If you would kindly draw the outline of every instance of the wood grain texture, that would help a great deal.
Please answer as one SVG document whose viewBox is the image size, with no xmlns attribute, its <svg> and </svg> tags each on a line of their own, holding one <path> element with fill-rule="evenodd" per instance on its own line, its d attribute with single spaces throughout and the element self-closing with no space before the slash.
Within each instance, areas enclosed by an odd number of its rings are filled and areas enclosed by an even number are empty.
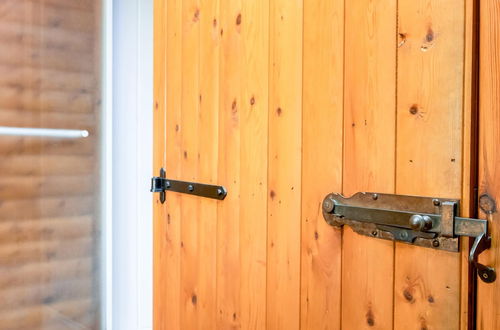
<svg viewBox="0 0 500 330">
<path fill-rule="evenodd" d="M 180 138 L 181 155 L 180 163 L 181 169 L 180 180 L 199 182 L 199 163 L 198 156 L 200 149 L 198 136 L 200 112 L 199 92 L 200 88 L 200 0 L 183 0 L 181 9 L 182 39 L 181 45 L 182 55 L 181 69 L 182 74 L 180 95 L 181 99 L 180 128 Z M 208 329 L 214 327 L 214 315 L 207 315 L 206 310 L 211 307 L 203 304 L 210 297 L 200 295 L 200 288 L 203 284 L 199 268 L 202 255 L 199 244 L 200 236 L 201 202 L 199 198 L 187 195 L 180 195 L 181 243 L 180 275 L 181 280 L 180 287 L 180 329 L 198 329 L 202 324 Z"/>
<path fill-rule="evenodd" d="M 0 247 L 0 264 L 2 267 L 11 266 L 17 266 L 35 262 L 54 260 L 76 259 L 84 257 L 90 254 L 92 250 L 92 237 L 84 237 L 82 238 L 71 239 L 71 243 L 72 249 L 64 249 L 66 242 L 64 241 L 41 241 L 27 242 L 20 248 L 16 242 L 9 244 L 5 244 Z"/>
<path fill-rule="evenodd" d="M 40 283 L 47 284 L 53 281 L 63 281 L 74 278 L 92 278 L 92 258 L 86 257 L 87 258 L 65 260 L 61 261 L 54 261 L 25 264 L 24 265 L 8 267 L 2 267 L 0 281 L 0 289 L 3 290 L 10 288 L 28 286 L 34 283 Z M 9 276 L 12 272 L 16 272 L 16 277 Z"/>
<path fill-rule="evenodd" d="M 2 327 L 5 329 L 30 329 L 37 328 L 41 323 L 48 327 L 54 326 L 53 322 L 64 320 L 67 327 L 68 319 L 78 320 L 81 325 L 84 318 L 88 321 L 83 325 L 90 327 L 92 322 L 90 316 L 89 310 L 95 310 L 90 299 L 75 299 L 70 301 L 52 303 L 45 306 L 32 306 L 2 313 L 0 311 L 0 319 L 2 319 Z M 61 324 L 59 324 L 58 330 L 62 328 Z"/>
<path fill-rule="evenodd" d="M 189 135 L 198 140 L 198 155 L 192 153 L 191 157 L 197 157 L 198 166 L 197 171 L 198 182 L 217 184 L 218 180 L 218 149 L 219 127 L 219 47 L 220 41 L 218 31 L 213 25 L 213 21 L 218 19 L 219 13 L 219 0 L 207 0 L 199 2 L 199 73 L 198 100 L 199 106 L 197 131 L 182 130 L 182 135 Z M 197 308 L 200 314 L 198 328 L 211 329 L 216 329 L 216 280 L 217 226 L 218 222 L 217 211 L 218 201 L 202 198 L 199 202 L 199 216 L 195 220 L 198 224 L 197 242 L 198 252 L 198 263 L 197 274 L 191 274 L 197 277 L 196 291 L 197 299 Z"/>
<path fill-rule="evenodd" d="M 367 1 L 346 2 L 345 13 L 345 65 L 344 92 L 344 119 L 343 192 L 347 197 L 359 191 L 394 192 L 395 117 L 396 59 L 395 37 L 396 29 L 396 1 L 389 0 L 377 2 Z M 346 226 L 344 230 L 342 252 L 342 329 L 360 329 L 373 327 L 377 329 L 388 329 L 392 327 L 393 319 L 393 243 L 358 235 Z"/>
<path fill-rule="evenodd" d="M 44 26 L 54 26 L 69 31 L 86 32 L 93 33 L 95 28 L 95 14 L 91 11 L 84 11 L 68 7 L 64 7 L 52 6 L 38 0 L 25 0 L 21 1 L 15 0 L 4 0 L 0 5 L 0 10 L 4 22 L 18 22 L 27 24 L 31 24 L 35 27 Z M 99 7 L 97 1 L 94 1 L 94 10 Z M 43 5 L 43 14 L 41 9 Z"/>
<path fill-rule="evenodd" d="M 175 275 L 179 273 L 179 260 L 174 257 L 179 255 L 178 250 L 180 243 L 171 237 L 177 232 L 168 227 L 170 221 L 170 216 L 167 212 L 166 205 L 161 203 L 159 194 L 154 194 L 153 201 L 153 245 L 153 283 L 154 287 L 153 300 L 153 322 L 155 329 L 178 329 L 179 322 L 178 317 L 179 313 L 172 313 L 178 306 L 179 293 L 175 294 L 180 284 Z M 166 2 L 162 0 L 154 0 L 154 79 L 153 140 L 153 175 L 158 176 L 162 167 L 175 174 L 175 169 L 166 165 L 166 153 L 173 149 L 166 149 L 165 133 L 170 135 L 174 131 L 171 126 L 167 129 L 166 123 L 167 95 L 170 90 L 167 91 L 167 45 L 170 29 L 175 16 L 171 13 L 168 22 L 166 18 L 167 5 L 174 1 Z M 168 59 L 172 63 L 173 48 Z M 164 268 L 169 268 L 172 270 L 164 274 Z M 175 86 L 174 79 L 168 86 Z M 169 111 L 175 113 L 173 106 Z M 178 224 L 179 218 L 174 219 Z M 176 166 L 178 163 L 171 163 Z"/>
<path fill-rule="evenodd" d="M 24 44 L 34 47 L 53 49 L 76 51 L 85 51 L 92 48 L 95 36 L 90 32 L 68 31 L 55 27 L 41 27 L 35 30 L 28 30 L 24 29 L 24 23 L 10 22 L 0 22 L 0 41 L 7 43 L 15 43 L 22 40 Z M 39 38 L 40 34 L 43 34 L 44 38 L 42 39 Z"/>
<path fill-rule="evenodd" d="M 464 164 L 462 155 L 463 129 L 464 35 L 464 3 L 451 0 L 437 3 L 425 1 L 399 1 L 399 11 L 398 34 L 405 37 L 398 50 L 398 92 L 397 161 L 396 192 L 402 194 L 457 198 L 462 198 L 462 172 L 468 170 L 469 164 Z M 395 262 L 395 328 L 420 327 L 457 329 L 459 325 L 460 291 L 461 281 L 460 254 L 423 248 L 397 243 Z M 447 269 L 447 272 L 436 272 L 436 269 Z"/>
<path fill-rule="evenodd" d="M 343 116 L 343 53 L 338 51 L 343 48 L 344 38 L 344 1 L 304 1 L 303 103 L 302 146 L 302 184 L 301 299 L 301 329 L 340 329 L 341 314 L 341 261 L 342 231 L 327 225 L 323 218 L 321 204 L 324 196 L 333 191 L 342 191 L 342 154 Z"/>
<path fill-rule="evenodd" d="M 239 327 L 240 319 L 240 249 L 240 173 L 241 161 L 240 157 L 241 127 L 242 117 L 241 113 L 242 101 L 242 76 L 244 64 L 243 60 L 241 30 L 241 1 L 229 0 L 221 0 L 220 5 L 221 24 L 219 34 L 221 38 L 220 72 L 221 84 L 220 96 L 219 175 L 219 180 L 230 192 L 224 201 L 218 205 L 218 216 L 220 220 L 217 227 L 217 329 L 230 329 Z"/>
<path fill-rule="evenodd" d="M 301 135 L 302 115 L 301 111 L 302 99 L 302 28 L 303 6 L 302 1 L 274 0 L 270 2 L 270 59 L 269 88 L 269 117 L 268 220 L 267 325 L 267 329 L 298 329 L 300 312 L 300 249 L 301 181 Z"/>
<path fill-rule="evenodd" d="M 242 70 L 240 111 L 240 212 L 239 243 L 240 255 L 239 259 L 240 275 L 240 312 L 238 317 L 240 329 L 266 329 L 266 314 L 267 226 L 268 146 L 268 121 L 269 87 L 268 77 L 269 67 L 269 2 L 265 0 L 241 1 L 241 16 L 235 16 L 236 28 L 241 36 L 243 47 L 240 57 L 245 60 Z M 254 210 L 249 213 L 245 210 Z"/>
<path fill-rule="evenodd" d="M 498 275 L 500 262 L 500 231 L 498 209 L 500 198 L 500 110 L 500 65 L 499 61 L 500 23 L 500 7 L 497 1 L 486 0 L 480 2 L 480 16 L 479 87 L 479 196 L 484 195 L 483 200 L 479 199 L 479 205 L 480 217 L 488 219 L 492 238 L 492 247 L 481 254 L 479 262 L 495 267 Z M 500 328 L 500 315 L 498 311 L 498 306 L 500 302 L 500 283 L 498 277 L 494 283 L 488 284 L 478 280 L 477 285 L 477 329 L 491 330 Z M 496 204 L 496 209 L 491 207 Z"/>
<path fill-rule="evenodd" d="M 29 65 L 25 66 L 13 66 L 2 63 L 0 63 L 0 86 L 5 87 L 16 87 L 20 89 L 39 88 L 43 90 L 50 90 L 63 92 L 66 91 L 90 91 L 94 90 L 96 78 L 90 73 L 75 73 L 55 70 L 51 70 L 46 68 L 41 68 L 34 73 L 33 70 Z"/>
</svg>

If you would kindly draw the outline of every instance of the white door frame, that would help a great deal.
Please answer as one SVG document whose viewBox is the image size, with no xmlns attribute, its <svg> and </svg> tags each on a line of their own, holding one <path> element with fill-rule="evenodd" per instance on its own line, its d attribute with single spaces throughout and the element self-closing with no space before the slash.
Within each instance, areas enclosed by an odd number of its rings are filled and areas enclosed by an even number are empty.
<svg viewBox="0 0 500 330">
<path fill-rule="evenodd" d="M 108 329 L 131 330 L 152 328 L 152 199 L 149 190 L 150 179 L 152 175 L 152 137 L 153 77 L 153 0 L 118 0 L 113 2 L 113 40 L 112 44 L 113 50 L 112 62 L 113 72 L 113 116 L 112 125 L 113 163 L 112 170 L 113 186 L 112 205 L 113 209 L 112 234 L 112 303 L 111 310 L 112 326 L 108 325 Z"/>
</svg>

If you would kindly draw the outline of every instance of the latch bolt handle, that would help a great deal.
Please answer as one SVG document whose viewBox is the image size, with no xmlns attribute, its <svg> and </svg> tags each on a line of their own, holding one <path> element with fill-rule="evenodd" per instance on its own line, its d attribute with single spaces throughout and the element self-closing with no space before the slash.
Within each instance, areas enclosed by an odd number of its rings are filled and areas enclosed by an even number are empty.
<svg viewBox="0 0 500 330">
<path fill-rule="evenodd" d="M 415 214 L 410 217 L 409 223 L 410 221 L 410 226 L 413 230 L 418 231 L 426 231 L 432 228 L 433 222 L 432 224 L 432 220 L 429 216 L 425 215 Z"/>
<path fill-rule="evenodd" d="M 473 264 L 477 271 L 479 278 L 485 282 L 490 283 L 495 281 L 496 277 L 496 273 L 494 268 L 481 264 L 477 261 L 478 255 L 485 250 L 490 248 L 491 244 L 491 239 L 485 232 L 475 238 L 474 242 L 469 254 L 469 263 Z"/>
</svg>

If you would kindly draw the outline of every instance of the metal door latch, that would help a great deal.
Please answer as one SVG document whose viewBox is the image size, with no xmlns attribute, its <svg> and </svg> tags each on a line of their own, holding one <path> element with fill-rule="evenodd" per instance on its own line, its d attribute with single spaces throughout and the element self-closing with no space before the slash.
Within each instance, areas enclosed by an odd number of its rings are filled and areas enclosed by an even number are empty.
<svg viewBox="0 0 500 330">
<path fill-rule="evenodd" d="M 214 199 L 223 200 L 227 194 L 227 190 L 222 186 L 213 185 L 198 183 L 182 181 L 167 179 L 165 170 L 161 168 L 159 177 L 153 177 L 151 181 L 151 192 L 156 193 L 156 192 L 160 193 L 160 200 L 163 205 L 166 199 L 166 190 L 193 195 Z"/>
<path fill-rule="evenodd" d="M 474 265 L 481 280 L 489 283 L 495 281 L 496 277 L 495 269 L 481 264 L 477 262 L 477 256 L 491 245 L 491 239 L 488 235 L 488 224 L 487 220 L 467 218 L 457 216 L 460 200 L 373 193 L 359 193 L 348 198 L 334 193 L 327 195 L 323 202 L 323 216 L 328 224 L 339 227 L 347 224 L 357 233 L 372 237 L 399 241 L 420 246 L 455 252 L 459 252 L 459 236 L 467 236 L 475 238 L 474 242 L 469 254 L 469 262 Z"/>
</svg>

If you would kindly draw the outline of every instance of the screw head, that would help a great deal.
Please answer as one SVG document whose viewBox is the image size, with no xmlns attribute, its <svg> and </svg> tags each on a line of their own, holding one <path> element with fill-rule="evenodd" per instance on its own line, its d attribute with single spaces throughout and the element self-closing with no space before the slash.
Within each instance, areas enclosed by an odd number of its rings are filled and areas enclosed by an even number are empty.
<svg viewBox="0 0 500 330">
<path fill-rule="evenodd" d="M 217 191 L 217 193 L 219 196 L 223 194 L 223 190 L 220 188 L 218 188 Z"/>
<path fill-rule="evenodd" d="M 432 245 L 434 247 L 439 247 L 440 244 L 439 240 L 435 239 L 437 240 L 433 240 Z"/>
<path fill-rule="evenodd" d="M 440 206 L 441 205 L 441 201 L 438 199 L 433 199 L 433 204 L 436 206 Z"/>
<path fill-rule="evenodd" d="M 408 238 L 408 232 L 404 231 L 403 230 L 400 234 L 400 238 L 404 239 Z"/>
<path fill-rule="evenodd" d="M 372 198 L 373 200 L 377 200 L 379 196 L 377 195 L 379 194 L 374 193 L 376 194 L 372 194 Z"/>
<path fill-rule="evenodd" d="M 328 213 L 332 213 L 334 211 L 335 205 L 331 198 L 326 198 L 323 202 L 323 210 Z"/>
<path fill-rule="evenodd" d="M 188 189 L 190 192 L 194 191 L 194 186 L 190 184 L 189 186 L 188 184 Z"/>
<path fill-rule="evenodd" d="M 376 230 L 374 230 L 374 232 L 373 230 L 371 234 L 374 236 L 378 236 L 376 235 L 378 234 Z"/>
</svg>

